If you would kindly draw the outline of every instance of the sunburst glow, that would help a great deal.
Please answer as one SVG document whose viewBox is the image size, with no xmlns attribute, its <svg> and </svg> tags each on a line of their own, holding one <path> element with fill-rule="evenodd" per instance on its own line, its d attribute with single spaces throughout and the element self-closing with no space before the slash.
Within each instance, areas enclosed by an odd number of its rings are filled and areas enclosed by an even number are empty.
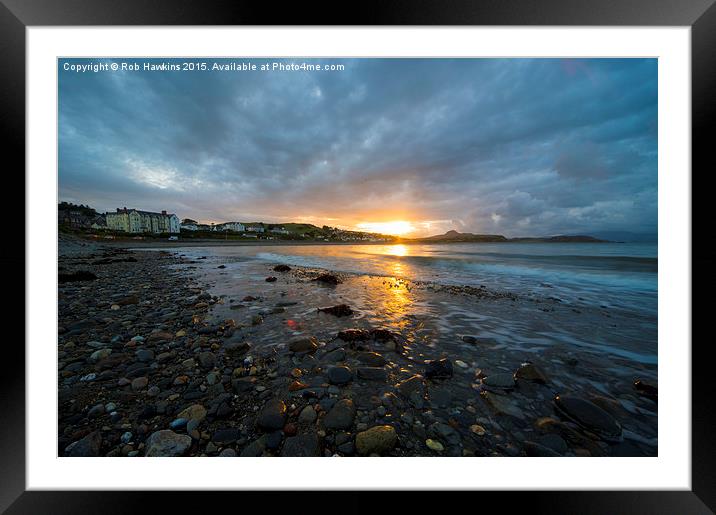
<svg viewBox="0 0 716 515">
<path fill-rule="evenodd" d="M 415 228 L 410 222 L 404 221 L 391 221 L 389 222 L 367 222 L 358 224 L 357 228 L 363 231 L 378 233 L 397 236 L 403 235 L 411 232 L 415 230 Z"/>
</svg>

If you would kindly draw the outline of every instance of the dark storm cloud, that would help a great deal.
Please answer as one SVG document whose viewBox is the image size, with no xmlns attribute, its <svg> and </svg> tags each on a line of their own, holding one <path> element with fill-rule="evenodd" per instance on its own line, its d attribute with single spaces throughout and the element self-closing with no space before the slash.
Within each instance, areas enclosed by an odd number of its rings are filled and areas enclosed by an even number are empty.
<svg viewBox="0 0 716 515">
<path fill-rule="evenodd" d="M 454 228 L 465 231 L 528 235 L 619 230 L 655 232 L 657 215 L 657 60 L 625 59 L 564 60 L 554 59 L 405 60 L 341 59 L 305 61 L 312 64 L 341 63 L 344 71 L 244 72 L 115 72 L 79 73 L 63 70 L 64 60 L 59 63 L 59 159 L 60 199 L 87 203 L 105 211 L 124 206 L 175 211 L 179 216 L 209 221 L 242 220 L 285 221 L 299 219 L 348 227 L 361 222 L 406 219 L 422 230 L 435 233 Z"/>
</svg>

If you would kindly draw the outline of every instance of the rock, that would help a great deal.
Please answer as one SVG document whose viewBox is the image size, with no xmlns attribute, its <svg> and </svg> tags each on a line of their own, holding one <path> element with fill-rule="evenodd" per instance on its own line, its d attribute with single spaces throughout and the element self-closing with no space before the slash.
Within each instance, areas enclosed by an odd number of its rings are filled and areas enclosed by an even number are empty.
<svg viewBox="0 0 716 515">
<path fill-rule="evenodd" d="M 294 380 L 289 386 L 288 388 L 289 392 L 292 392 L 304 389 L 308 387 L 309 385 L 305 383 L 301 382 L 297 380 Z"/>
<path fill-rule="evenodd" d="M 356 409 L 352 400 L 348 399 L 342 399 L 335 404 L 327 414 L 323 420 L 323 424 L 327 429 L 336 430 L 346 430 L 352 428 L 356 413 Z"/>
<path fill-rule="evenodd" d="M 344 349 L 338 348 L 327 353 L 323 355 L 321 359 L 325 361 L 332 362 L 337 362 L 344 361 L 346 357 L 346 353 Z"/>
<path fill-rule="evenodd" d="M 441 358 L 443 359 L 427 361 L 425 365 L 425 377 L 430 379 L 439 378 L 448 378 L 453 376 L 453 369 L 452 362 L 446 358 Z"/>
<path fill-rule="evenodd" d="M 505 414 L 519 419 L 523 418 L 524 413 L 510 400 L 506 396 L 493 393 L 492 392 L 482 391 L 480 395 L 495 411 L 501 414 Z"/>
<path fill-rule="evenodd" d="M 211 438 L 214 443 L 218 445 L 225 445 L 233 443 L 237 441 L 241 437 L 241 433 L 239 429 L 233 428 L 225 428 L 216 430 Z"/>
<path fill-rule="evenodd" d="M 465 369 L 469 368 L 469 365 L 466 363 L 460 360 L 456 360 L 455 363 L 457 366 L 463 369 Z"/>
<path fill-rule="evenodd" d="M 341 385 L 349 383 L 352 380 L 353 376 L 352 372 L 350 368 L 346 366 L 332 366 L 327 371 L 327 376 L 330 383 L 336 385 Z"/>
<path fill-rule="evenodd" d="M 201 422 L 207 416 L 207 411 L 205 407 L 200 404 L 195 404 L 186 408 L 180 412 L 177 416 L 179 418 L 184 418 L 188 420 L 195 420 Z"/>
<path fill-rule="evenodd" d="M 144 389 L 148 384 L 148 378 L 146 377 L 139 377 L 132 380 L 131 385 L 132 390 L 136 391 Z"/>
<path fill-rule="evenodd" d="M 153 360 L 154 358 L 154 352 L 150 350 L 146 349 L 141 349 L 137 351 L 136 351 L 135 355 L 138 361 L 143 362 L 149 362 Z"/>
<path fill-rule="evenodd" d="M 645 396 L 655 400 L 658 398 L 658 388 L 654 385 L 645 381 L 646 380 L 636 379 L 633 384 L 637 391 Z"/>
<path fill-rule="evenodd" d="M 515 381 L 513 375 L 508 373 L 499 373 L 495 374 L 492 374 L 486 377 L 481 380 L 483 385 L 489 389 L 491 388 L 499 390 L 509 390 L 513 389 L 515 385 Z"/>
<path fill-rule="evenodd" d="M 157 413 L 155 406 L 151 405 L 146 405 L 141 409 L 137 415 L 138 420 L 147 420 L 153 418 Z"/>
<path fill-rule="evenodd" d="M 473 345 L 477 343 L 477 338 L 476 338 L 473 336 L 468 335 L 464 335 L 463 337 L 462 335 L 462 341 L 469 344 L 473 344 Z"/>
<path fill-rule="evenodd" d="M 440 452 L 444 451 L 444 446 L 438 441 L 430 439 L 427 439 L 425 442 L 426 446 L 430 449 L 437 452 Z"/>
<path fill-rule="evenodd" d="M 112 350 L 112 349 L 108 348 L 105 348 L 97 350 L 90 355 L 90 361 L 95 362 L 96 362 L 107 357 L 111 354 Z"/>
<path fill-rule="evenodd" d="M 387 372 L 384 368 L 380 367 L 359 367 L 357 370 L 357 374 L 359 378 L 367 380 L 378 381 L 387 381 Z"/>
<path fill-rule="evenodd" d="M 554 402 L 557 413 L 576 423 L 584 429 L 607 441 L 618 443 L 622 441 L 622 429 L 620 424 L 608 413 L 594 404 L 584 399 L 568 394 L 560 394 L 555 397 Z"/>
<path fill-rule="evenodd" d="M 100 456 L 100 451 L 102 443 L 102 438 L 99 431 L 94 431 L 81 439 L 69 445 L 66 449 L 67 455 L 71 457 L 96 457 Z"/>
<path fill-rule="evenodd" d="M 174 334 L 170 332 L 164 331 L 159 331 L 151 334 L 148 338 L 148 342 L 170 341 L 174 339 Z"/>
<path fill-rule="evenodd" d="M 318 308 L 318 311 L 333 315 L 337 317 L 350 316 L 354 313 L 352 309 L 346 304 L 342 304 L 334 306 L 322 308 Z"/>
<path fill-rule="evenodd" d="M 373 367 L 381 367 L 386 365 L 387 361 L 382 355 L 375 352 L 360 352 L 357 356 L 358 360 L 367 365 Z"/>
<path fill-rule="evenodd" d="M 280 272 L 287 272 L 291 270 L 291 267 L 287 265 L 283 264 L 280 264 L 273 267 L 273 271 Z"/>
<path fill-rule="evenodd" d="M 181 456 L 190 448 L 192 441 L 191 437 L 187 435 L 181 435 L 169 430 L 161 430 L 155 432 L 147 439 L 145 456 L 152 457 L 160 457 Z"/>
<path fill-rule="evenodd" d="M 258 314 L 257 314 L 253 316 L 252 315 L 251 324 L 254 326 L 259 325 L 263 323 L 263 319 L 262 315 Z"/>
<path fill-rule="evenodd" d="M 186 426 L 186 430 L 187 434 L 188 434 L 194 438 L 197 439 L 194 434 L 194 432 L 198 427 L 200 423 L 200 421 L 194 419 L 190 419 L 189 421 L 188 419 Z"/>
<path fill-rule="evenodd" d="M 222 264 L 222 265 L 217 266 L 217 269 L 225 269 L 226 267 L 226 266 Z"/>
<path fill-rule="evenodd" d="M 315 457 L 320 455 L 320 447 L 317 433 L 310 433 L 301 434 L 293 437 L 287 438 L 284 443 L 283 448 L 281 452 L 281 456 L 288 457 Z"/>
<path fill-rule="evenodd" d="M 257 421 L 257 424 L 260 429 L 267 431 L 273 431 L 283 428 L 285 422 L 287 409 L 285 403 L 279 399 L 272 399 L 267 401 L 259 414 Z"/>
<path fill-rule="evenodd" d="M 322 273 L 317 277 L 313 280 L 324 284 L 335 285 L 339 284 L 342 282 L 339 277 L 334 274 L 328 273 Z"/>
<path fill-rule="evenodd" d="M 361 341 L 371 339 L 371 332 L 363 329 L 349 329 L 341 331 L 337 334 L 337 338 L 347 342 Z"/>
<path fill-rule="evenodd" d="M 560 454 L 565 454 L 568 450 L 568 446 L 564 439 L 557 434 L 553 433 L 547 433 L 547 434 L 540 436 L 535 443 L 537 443 L 554 451 Z"/>
<path fill-rule="evenodd" d="M 262 455 L 266 447 L 266 442 L 267 438 L 265 434 L 259 438 L 255 440 L 245 447 L 240 454 L 241 457 L 258 457 Z"/>
<path fill-rule="evenodd" d="M 88 411 L 87 417 L 91 419 L 96 418 L 101 415 L 105 413 L 105 408 L 103 404 L 98 404 L 94 406 Z"/>
<path fill-rule="evenodd" d="M 225 448 L 227 449 L 223 449 L 219 454 L 219 457 L 236 457 L 237 455 L 235 450 L 230 448 Z"/>
<path fill-rule="evenodd" d="M 139 303 L 139 298 L 135 295 L 130 295 L 119 300 L 115 303 L 121 306 L 134 305 Z"/>
<path fill-rule="evenodd" d="M 399 383 L 396 386 L 400 394 L 409 400 L 410 404 L 417 409 L 422 409 L 424 404 L 425 392 L 425 387 L 422 376 L 418 375 L 415 375 Z"/>
<path fill-rule="evenodd" d="M 475 434 L 479 436 L 484 436 L 486 432 L 486 431 L 483 426 L 476 424 L 470 426 L 470 431 Z"/>
<path fill-rule="evenodd" d="M 200 366 L 204 369 L 207 370 L 213 369 L 216 363 L 216 359 L 215 355 L 211 352 L 206 351 L 199 353 L 198 358 Z"/>
<path fill-rule="evenodd" d="M 301 338 L 293 340 L 288 344 L 289 351 L 297 353 L 302 352 L 314 352 L 318 347 L 318 340 L 314 337 L 310 337 L 308 338 Z"/>
<path fill-rule="evenodd" d="M 170 428 L 174 430 L 182 428 L 186 426 L 188 421 L 188 419 L 184 418 L 177 418 L 170 423 Z"/>
<path fill-rule="evenodd" d="M 525 441 L 524 446 L 527 456 L 538 457 L 559 457 L 563 455 L 547 447 L 532 441 Z"/>
<path fill-rule="evenodd" d="M 278 430 L 268 434 L 265 441 L 266 445 L 266 448 L 273 450 L 278 449 L 283 439 L 283 435 L 282 431 Z"/>
<path fill-rule="evenodd" d="M 459 433 L 451 426 L 447 424 L 439 422 L 434 422 L 429 428 L 429 435 L 439 438 L 441 442 L 446 442 L 449 447 L 456 449 L 461 447 L 461 438 Z"/>
<path fill-rule="evenodd" d="M 397 443 L 398 439 L 396 431 L 392 426 L 386 425 L 376 426 L 361 432 L 356 435 L 356 449 L 360 455 L 381 454 L 387 453 L 393 449 Z"/>
<path fill-rule="evenodd" d="M 543 371 L 538 367 L 532 363 L 527 362 L 522 364 L 518 370 L 514 373 L 514 378 L 538 383 L 543 384 L 547 383 L 547 378 Z"/>
<path fill-rule="evenodd" d="M 393 341 L 397 340 L 396 334 L 391 331 L 387 329 L 378 328 L 370 331 L 370 335 L 374 340 L 382 342 Z"/>
<path fill-rule="evenodd" d="M 63 283 L 81 281 L 89 281 L 96 280 L 97 276 L 91 272 L 85 271 L 78 271 L 71 273 L 58 273 L 58 283 L 62 284 Z"/>
<path fill-rule="evenodd" d="M 227 355 L 231 357 L 238 357 L 244 354 L 251 348 L 251 344 L 245 341 L 240 340 L 239 337 L 232 337 L 232 338 L 224 342 L 222 347 Z"/>
<path fill-rule="evenodd" d="M 311 424 L 316 421 L 317 415 L 313 407 L 309 405 L 303 408 L 299 415 L 298 420 L 299 424 Z"/>
<path fill-rule="evenodd" d="M 277 280 L 277 278 L 273 276 L 270 276 L 265 279 L 266 282 L 276 282 Z"/>
</svg>

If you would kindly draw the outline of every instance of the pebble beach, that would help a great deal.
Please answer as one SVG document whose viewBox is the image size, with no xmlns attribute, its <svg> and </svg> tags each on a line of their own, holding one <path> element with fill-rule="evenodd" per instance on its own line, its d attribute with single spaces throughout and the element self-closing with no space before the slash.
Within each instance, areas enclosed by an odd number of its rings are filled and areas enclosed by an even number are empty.
<svg viewBox="0 0 716 515">
<path fill-rule="evenodd" d="M 604 337 L 616 333 L 626 342 L 657 339 L 651 323 L 629 312 L 592 304 L 568 305 L 548 296 L 523 294 L 486 287 L 409 280 L 397 275 L 350 274 L 328 269 L 229 258 L 200 249 L 131 249 L 116 245 L 61 239 L 59 246 L 58 293 L 58 455 L 126 457 L 178 456 L 241 457 L 276 456 L 332 457 L 405 456 L 657 456 L 657 364 L 627 354 L 606 354 L 601 348 L 575 345 L 559 335 L 548 346 L 541 340 L 563 332 Z"/>
</svg>

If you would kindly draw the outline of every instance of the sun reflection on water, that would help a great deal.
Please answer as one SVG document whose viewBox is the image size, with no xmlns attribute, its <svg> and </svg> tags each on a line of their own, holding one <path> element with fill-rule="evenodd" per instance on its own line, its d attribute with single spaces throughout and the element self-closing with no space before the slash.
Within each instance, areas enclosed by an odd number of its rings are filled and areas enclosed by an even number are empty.
<svg viewBox="0 0 716 515">
<path fill-rule="evenodd" d="M 398 256 L 406 256 L 408 253 L 408 249 L 406 245 L 402 244 L 396 244 L 394 245 L 386 246 L 383 253 L 387 255 Z"/>
</svg>

